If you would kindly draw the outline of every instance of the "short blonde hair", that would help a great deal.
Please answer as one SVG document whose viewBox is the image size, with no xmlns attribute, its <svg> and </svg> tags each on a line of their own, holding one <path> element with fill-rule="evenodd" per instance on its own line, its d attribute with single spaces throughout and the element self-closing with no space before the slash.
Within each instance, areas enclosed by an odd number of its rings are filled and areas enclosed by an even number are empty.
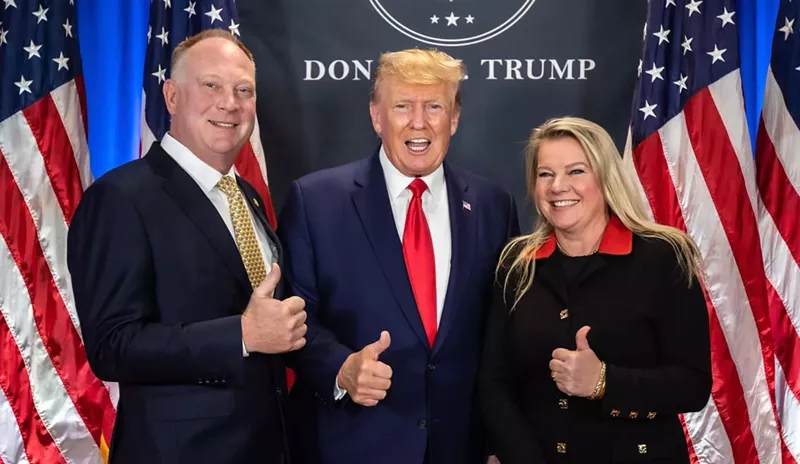
<svg viewBox="0 0 800 464">
<path fill-rule="evenodd" d="M 171 57 L 170 70 L 171 76 L 174 76 L 176 68 L 180 61 L 189 49 L 203 40 L 213 38 L 219 38 L 227 40 L 237 45 L 240 49 L 253 64 L 255 69 L 255 62 L 254 57 L 248 48 L 231 33 L 222 29 L 206 29 L 199 33 L 189 37 L 179 43 L 173 51 Z"/>
<path fill-rule="evenodd" d="M 395 52 L 388 52 L 381 54 L 378 67 L 376 71 L 370 95 L 370 101 L 375 103 L 380 85 L 386 78 L 396 78 L 404 83 L 414 85 L 435 85 L 443 83 L 454 90 L 454 94 L 456 109 L 461 107 L 460 83 L 466 77 L 466 67 L 462 61 L 458 60 L 443 52 L 433 49 L 426 50 L 416 49 L 408 49 Z"/>
</svg>

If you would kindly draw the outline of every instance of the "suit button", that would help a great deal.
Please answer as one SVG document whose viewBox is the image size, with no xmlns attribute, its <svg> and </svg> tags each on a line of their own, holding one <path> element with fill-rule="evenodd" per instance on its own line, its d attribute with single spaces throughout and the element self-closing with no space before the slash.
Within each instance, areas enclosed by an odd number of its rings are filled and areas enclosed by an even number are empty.
<svg viewBox="0 0 800 464">
<path fill-rule="evenodd" d="M 632 419 L 637 419 L 638 417 L 638 412 L 636 411 L 631 411 L 629 414 L 629 418 Z"/>
<path fill-rule="evenodd" d="M 429 364 L 428 367 L 429 370 L 435 370 L 436 368 L 437 367 L 433 364 Z"/>
<path fill-rule="evenodd" d="M 418 427 L 422 429 L 425 429 L 427 426 L 427 421 L 424 419 L 420 419 L 418 422 Z"/>
<path fill-rule="evenodd" d="M 569 316 L 568 309 L 565 309 L 560 312 L 559 316 L 561 320 L 567 319 Z"/>
<path fill-rule="evenodd" d="M 558 443 L 557 444 L 557 452 L 561 454 L 566 454 L 566 443 L 562 443 L 560 442 Z"/>
<path fill-rule="evenodd" d="M 564 410 L 568 409 L 568 400 L 564 398 L 560 399 L 559 400 L 559 407 Z"/>
<path fill-rule="evenodd" d="M 639 444 L 638 446 L 638 450 L 639 454 L 647 454 L 647 445 L 645 444 Z"/>
<path fill-rule="evenodd" d="M 279 396 L 283 393 L 281 388 L 279 387 L 276 388 L 276 392 Z"/>
</svg>

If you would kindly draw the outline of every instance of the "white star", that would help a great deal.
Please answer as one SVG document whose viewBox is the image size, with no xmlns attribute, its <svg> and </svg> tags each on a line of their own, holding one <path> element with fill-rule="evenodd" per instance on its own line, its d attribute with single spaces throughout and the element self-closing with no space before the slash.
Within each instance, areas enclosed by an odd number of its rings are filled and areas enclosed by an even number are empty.
<svg viewBox="0 0 800 464">
<path fill-rule="evenodd" d="M 684 90 L 688 90 L 688 88 L 686 85 L 686 81 L 688 78 L 688 76 L 683 76 L 681 73 L 680 77 L 681 78 L 677 81 L 672 82 L 679 87 L 679 93 L 680 93 Z"/>
<path fill-rule="evenodd" d="M 63 68 L 69 70 L 68 64 L 69 58 L 65 57 L 64 58 L 63 52 L 60 52 L 60 54 L 59 58 L 55 58 L 52 60 L 58 64 L 58 69 L 56 70 L 60 70 Z"/>
<path fill-rule="evenodd" d="M 37 20 L 37 24 L 41 22 L 42 20 L 47 21 L 47 19 L 46 15 L 49 10 L 49 8 L 45 9 L 43 9 L 43 7 L 40 3 L 39 9 L 38 11 L 31 13 L 38 18 Z"/>
<path fill-rule="evenodd" d="M 69 0 L 69 4 L 72 5 L 74 5 L 74 0 Z"/>
<path fill-rule="evenodd" d="M 655 36 L 659 38 L 659 46 L 662 42 L 666 41 L 668 44 L 669 42 L 668 35 L 670 32 L 670 30 L 664 30 L 663 25 L 660 26 L 660 31 L 656 33 L 652 34 Z"/>
<path fill-rule="evenodd" d="M 235 35 L 242 36 L 241 35 L 238 29 L 240 25 L 235 23 L 234 22 L 232 18 L 231 20 L 231 24 L 228 28 L 231 34 L 235 36 L 237 36 Z"/>
<path fill-rule="evenodd" d="M 641 76 L 642 70 L 642 61 L 640 58 L 639 61 L 637 69 L 637 76 Z"/>
<path fill-rule="evenodd" d="M 431 24 L 438 24 L 440 18 L 438 16 L 434 15 L 435 16 L 430 17 Z"/>
<path fill-rule="evenodd" d="M 644 113 L 644 120 L 646 120 L 649 116 L 656 117 L 654 111 L 654 109 L 659 105 L 655 104 L 650 105 L 646 99 L 645 104 L 646 105 L 638 110 Z"/>
<path fill-rule="evenodd" d="M 196 2 L 191 2 L 190 0 L 188 7 L 183 10 L 187 12 L 191 19 L 192 15 L 196 15 L 195 6 L 196 6 Z"/>
<path fill-rule="evenodd" d="M 665 8 L 669 6 L 670 5 L 676 6 L 675 1 L 676 0 L 667 0 Z"/>
<path fill-rule="evenodd" d="M 166 80 L 165 73 L 166 73 L 166 69 L 162 69 L 161 65 L 159 63 L 158 67 L 158 71 L 150 74 L 158 78 L 158 85 Z"/>
<path fill-rule="evenodd" d="M 65 37 L 73 37 L 72 30 L 72 26 L 69 22 L 69 20 L 67 17 L 66 23 L 62 25 L 64 27 L 65 31 Z"/>
<path fill-rule="evenodd" d="M 659 79 L 663 80 L 663 78 L 661 74 L 665 68 L 663 67 L 656 67 L 655 63 L 654 62 L 651 69 L 644 72 L 652 77 L 651 82 L 653 82 L 657 79 Z"/>
<path fill-rule="evenodd" d="M 691 47 L 691 43 L 693 40 L 693 38 L 689 38 L 686 36 L 684 36 L 684 42 L 680 45 L 683 49 L 683 55 L 685 55 L 687 51 L 693 51 Z"/>
<path fill-rule="evenodd" d="M 719 60 L 724 62 L 725 61 L 722 55 L 728 50 L 726 49 L 718 49 L 717 45 L 715 45 L 715 49 L 711 52 L 707 52 L 708 55 L 712 56 L 713 60 L 712 59 L 712 64 Z"/>
<path fill-rule="evenodd" d="M 5 4 L 5 8 L 3 9 L 7 9 L 10 7 L 18 8 L 14 0 L 3 0 Z"/>
<path fill-rule="evenodd" d="M 171 0 L 164 0 L 165 6 L 165 8 L 171 8 Z"/>
<path fill-rule="evenodd" d="M 800 67 L 799 65 L 796 69 L 795 67 L 796 70 L 800 71 Z"/>
<path fill-rule="evenodd" d="M 168 38 L 169 31 L 166 31 L 164 27 L 162 27 L 162 29 L 161 34 L 155 36 L 162 41 L 162 46 L 163 46 L 169 43 Z"/>
<path fill-rule="evenodd" d="M 475 18 L 473 16 L 469 15 L 468 16 L 464 18 L 468 24 L 473 24 L 473 22 Z"/>
<path fill-rule="evenodd" d="M 40 54 L 39 53 L 39 49 L 43 46 L 41 45 L 35 45 L 33 41 L 31 39 L 29 47 L 23 47 L 23 48 L 27 53 L 28 51 L 28 59 L 30 59 L 34 56 L 41 58 Z"/>
<path fill-rule="evenodd" d="M 213 24 L 215 20 L 220 20 L 218 21 L 222 22 L 222 18 L 221 18 L 220 14 L 223 10 L 221 8 L 217 10 L 213 4 L 210 11 L 204 14 L 211 18 L 211 24 Z"/>
<path fill-rule="evenodd" d="M 147 35 L 148 43 L 148 45 L 151 39 L 152 31 L 152 27 L 150 24 L 148 27 L 148 31 Z"/>
<path fill-rule="evenodd" d="M 784 33 L 785 35 L 785 41 L 787 40 L 789 35 L 793 33 L 793 29 L 794 18 L 790 21 L 788 17 L 785 17 L 785 24 L 781 29 L 780 27 L 779 31 Z"/>
<path fill-rule="evenodd" d="M 452 25 L 457 27 L 457 20 L 461 17 L 455 16 L 453 12 L 451 12 L 450 16 L 444 18 L 447 20 L 447 25 L 448 27 Z"/>
<path fill-rule="evenodd" d="M 694 12 L 699 13 L 697 14 L 702 14 L 699 9 L 700 4 L 704 3 L 701 1 L 696 0 L 692 0 L 690 3 L 685 6 L 689 11 L 689 17 L 691 17 Z"/>
<path fill-rule="evenodd" d="M 722 21 L 722 27 L 724 28 L 725 25 L 729 23 L 735 25 L 734 20 L 733 22 L 732 18 L 735 13 L 734 11 L 728 12 L 726 7 L 725 6 L 723 14 L 717 16 L 717 18 L 721 19 Z"/>
<path fill-rule="evenodd" d="M 26 81 L 23 75 L 21 75 L 21 79 L 19 82 L 15 82 L 15 85 L 20 89 L 19 91 L 19 95 L 20 95 L 25 92 L 32 93 L 30 89 L 30 85 L 31 85 L 33 81 Z"/>
<path fill-rule="evenodd" d="M 9 31 L 7 31 L 2 28 L 0 28 L 0 46 L 5 43 L 7 44 L 7 40 L 6 37 Z"/>
</svg>

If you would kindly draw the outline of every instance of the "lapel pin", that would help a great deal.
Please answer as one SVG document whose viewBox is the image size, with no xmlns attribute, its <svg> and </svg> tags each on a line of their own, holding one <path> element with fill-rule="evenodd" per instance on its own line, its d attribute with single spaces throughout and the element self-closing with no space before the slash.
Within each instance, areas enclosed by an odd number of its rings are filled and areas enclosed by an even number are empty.
<svg viewBox="0 0 800 464">
<path fill-rule="evenodd" d="M 471 211 L 471 204 L 465 201 L 462 201 L 463 210 L 464 209 L 468 211 Z"/>
<path fill-rule="evenodd" d="M 253 202 L 256 207 L 259 207 L 259 203 L 257 199 L 255 198 L 253 198 Z"/>
</svg>

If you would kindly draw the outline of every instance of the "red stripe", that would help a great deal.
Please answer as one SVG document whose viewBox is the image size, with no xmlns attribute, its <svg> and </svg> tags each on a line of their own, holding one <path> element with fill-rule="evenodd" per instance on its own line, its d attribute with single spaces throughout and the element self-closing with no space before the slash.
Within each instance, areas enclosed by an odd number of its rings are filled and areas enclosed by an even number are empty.
<svg viewBox="0 0 800 464">
<path fill-rule="evenodd" d="M 34 136 L 43 159 L 45 167 L 56 197 L 68 225 L 82 196 L 83 190 L 74 152 L 63 122 L 51 95 L 48 95 L 24 109 L 23 113 Z"/>
<path fill-rule="evenodd" d="M 744 393 L 722 328 L 713 305 L 704 289 L 704 293 L 709 314 L 712 379 L 712 397 L 724 428 L 729 438 L 735 462 L 759 462 Z M 634 161 L 638 176 L 648 196 L 656 222 L 674 227 L 687 232 L 676 190 L 670 176 L 659 133 L 654 133 L 637 146 L 634 152 Z"/>
<path fill-rule="evenodd" d="M 755 214 L 748 196 L 745 181 L 735 152 L 709 89 L 705 88 L 690 99 L 684 109 L 689 137 L 699 166 L 715 206 L 745 288 L 759 335 L 765 372 L 772 406 L 779 432 L 781 427 L 775 406 L 775 382 L 773 344 L 770 316 L 786 312 L 782 304 L 776 305 L 767 299 L 767 288 L 768 282 L 762 262 L 762 252 Z"/>
<path fill-rule="evenodd" d="M 5 319 L 0 315 L 0 387 L 3 391 L 13 411 L 19 426 L 26 454 L 32 463 L 60 463 L 65 462 L 36 409 L 34 404 L 29 376 L 19 350 Z"/>
<path fill-rule="evenodd" d="M 701 464 L 695 450 L 694 449 L 694 445 L 689 434 L 688 429 L 686 425 L 684 417 L 681 415 L 679 417 L 682 428 L 685 436 L 691 464 Z"/>
<path fill-rule="evenodd" d="M 85 133 L 88 141 L 89 128 L 88 125 L 87 109 L 86 94 L 84 80 L 82 75 L 77 75 L 74 79 L 76 86 L 81 107 L 81 112 L 84 128 Z"/>
<path fill-rule="evenodd" d="M 800 343 L 797 343 L 800 339 L 792 322 L 785 311 L 770 312 L 773 334 L 773 339 L 775 354 L 783 370 L 788 385 L 796 398 L 800 399 Z M 768 299 L 770 307 L 783 308 L 783 303 L 773 285 L 769 282 L 767 288 Z"/>
<path fill-rule="evenodd" d="M 11 173 L 5 158 L 0 150 L 0 196 L 3 200 L 0 204 L 0 234 L 5 237 L 8 248 L 20 271 L 28 289 L 38 330 L 47 352 L 69 395 L 89 431 L 99 446 L 100 435 L 104 412 L 113 407 L 107 389 L 93 374 L 87 361 L 82 341 L 70 319 L 66 308 L 58 292 L 41 248 L 33 218 Z"/>
<path fill-rule="evenodd" d="M 263 200 L 267 216 L 271 226 L 276 229 L 277 223 L 269 189 L 265 181 L 264 174 L 262 171 L 249 141 L 243 147 L 238 156 L 235 165 L 238 174 L 254 187 Z"/>
</svg>

